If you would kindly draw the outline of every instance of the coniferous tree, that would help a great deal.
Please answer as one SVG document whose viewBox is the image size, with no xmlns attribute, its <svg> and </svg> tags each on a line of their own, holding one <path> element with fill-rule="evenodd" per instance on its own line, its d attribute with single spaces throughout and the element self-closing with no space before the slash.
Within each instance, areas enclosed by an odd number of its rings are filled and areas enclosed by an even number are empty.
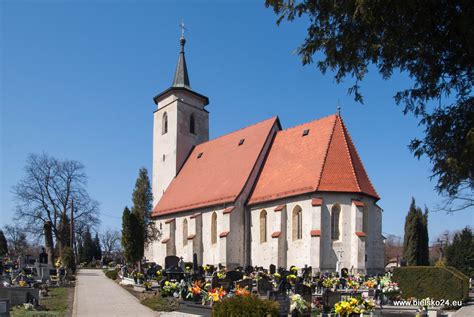
<svg viewBox="0 0 474 317">
<path fill-rule="evenodd" d="M 82 240 L 79 240 L 77 244 L 77 246 L 78 250 L 77 250 L 79 262 L 81 263 L 88 262 L 85 259 L 84 254 L 84 250 Z"/>
<path fill-rule="evenodd" d="M 69 247 L 71 246 L 70 235 L 70 226 L 69 217 L 65 214 L 67 213 L 62 213 L 58 229 L 60 231 L 58 232 L 59 248 L 62 255 L 62 251 L 65 247 Z"/>
<path fill-rule="evenodd" d="M 5 237 L 4 233 L 1 229 L 0 231 L 0 256 L 6 256 L 4 255 L 8 254 L 8 246 L 7 241 Z"/>
<path fill-rule="evenodd" d="M 408 265 L 429 265 L 428 232 L 427 226 L 428 212 L 427 209 L 424 215 L 421 208 L 417 207 L 413 197 L 412 200 L 409 211 L 406 217 L 405 224 L 404 247 L 403 255 Z"/>
<path fill-rule="evenodd" d="M 124 251 L 124 255 L 127 262 L 132 263 L 139 261 L 142 256 L 143 245 L 141 248 L 142 238 L 136 233 L 140 231 L 140 223 L 135 214 L 130 211 L 128 207 L 125 207 L 122 218 L 122 236 L 121 241 Z"/>
<path fill-rule="evenodd" d="M 48 263 L 50 264 L 54 264 L 54 249 L 53 234 L 52 225 L 50 221 L 46 221 L 48 222 L 45 222 L 43 228 L 45 240 L 45 245 L 46 251 L 48 255 Z"/>
<path fill-rule="evenodd" d="M 474 237 L 471 228 L 467 227 L 460 232 L 456 233 L 451 244 L 447 246 L 446 253 L 446 261 L 448 266 L 452 266 L 456 268 L 465 274 L 469 277 L 474 277 Z"/>
<path fill-rule="evenodd" d="M 95 255 L 95 245 L 90 232 L 88 228 L 84 233 L 83 242 L 83 262 L 91 263 Z"/>
<path fill-rule="evenodd" d="M 421 252 L 422 256 L 420 265 L 429 265 L 429 243 L 428 222 L 428 214 L 429 212 L 427 207 L 425 205 L 425 211 L 422 215 L 420 208 L 419 214 L 420 212 L 422 223 L 422 239 Z"/>
<path fill-rule="evenodd" d="M 136 182 L 132 197 L 133 203 L 132 212 L 138 221 L 138 223 L 136 231 L 138 239 L 137 244 L 137 251 L 141 259 L 143 257 L 145 248 L 152 240 L 155 235 L 155 228 L 153 222 L 151 221 L 152 203 L 153 198 L 148 173 L 146 168 L 141 168 Z"/>
<path fill-rule="evenodd" d="M 102 258 L 102 253 L 101 249 L 99 236 L 97 232 L 94 239 L 94 258 L 98 260 Z"/>
</svg>

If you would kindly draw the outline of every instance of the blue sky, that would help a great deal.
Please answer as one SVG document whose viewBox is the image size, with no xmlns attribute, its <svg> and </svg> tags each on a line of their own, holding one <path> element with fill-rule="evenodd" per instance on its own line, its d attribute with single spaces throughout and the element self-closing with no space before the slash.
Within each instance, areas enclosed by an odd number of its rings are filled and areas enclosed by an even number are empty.
<svg viewBox="0 0 474 317">
<path fill-rule="evenodd" d="M 0 3 L 1 20 L 0 57 L 1 75 L 0 88 L 1 122 L 0 226 L 10 223 L 14 214 L 14 203 L 10 188 L 22 178 L 27 154 L 45 152 L 53 156 L 78 160 L 85 164 L 89 180 L 89 194 L 101 203 L 102 228 L 119 228 L 122 209 L 131 203 L 131 193 L 140 167 L 151 169 L 152 113 L 155 109 L 152 97 L 170 86 L 178 55 L 180 30 L 178 26 L 183 18 L 188 28 L 186 54 L 192 88 L 210 98 L 210 133 L 212 138 L 275 115 L 279 116 L 284 127 L 289 127 L 334 113 L 339 100 L 342 108 L 342 115 L 370 177 L 382 199 L 379 203 L 384 210 L 383 232 L 402 236 L 405 216 L 412 196 L 416 198 L 418 204 L 433 207 L 442 200 L 433 190 L 435 183 L 429 180 L 430 166 L 426 159 L 415 160 L 406 146 L 412 138 L 423 135 L 416 119 L 402 114 L 402 109 L 395 105 L 392 96 L 411 82 L 405 74 L 398 74 L 385 82 L 373 69 L 362 84 L 365 105 L 356 104 L 347 92 L 351 79 L 337 85 L 330 74 L 323 75 L 313 66 L 303 67 L 294 50 L 305 37 L 306 20 L 275 26 L 275 14 L 260 2 L 248 1 L 184 1 L 179 4 L 169 1 L 105 1 L 4 1 Z M 429 225 L 431 242 L 445 230 L 455 230 L 474 223 L 471 209 L 451 215 L 440 212 L 430 214 Z"/>
</svg>

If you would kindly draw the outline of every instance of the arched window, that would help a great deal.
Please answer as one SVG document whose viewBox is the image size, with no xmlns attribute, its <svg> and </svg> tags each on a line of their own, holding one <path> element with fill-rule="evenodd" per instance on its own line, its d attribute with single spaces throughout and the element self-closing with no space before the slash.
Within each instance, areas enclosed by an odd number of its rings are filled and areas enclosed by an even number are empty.
<svg viewBox="0 0 474 317">
<path fill-rule="evenodd" d="M 211 242 L 212 244 L 216 244 L 217 242 L 217 214 L 214 212 L 211 217 Z"/>
<path fill-rule="evenodd" d="M 267 214 L 266 210 L 262 210 L 260 214 L 260 243 L 268 242 L 267 241 Z"/>
<path fill-rule="evenodd" d="M 190 119 L 190 133 L 195 134 L 195 121 L 194 114 L 191 114 Z"/>
<path fill-rule="evenodd" d="M 362 230 L 367 236 L 368 231 L 368 227 L 369 219 L 368 210 L 367 206 L 364 206 L 363 209 L 363 223 Z"/>
<path fill-rule="evenodd" d="M 340 233 L 339 226 L 340 212 L 340 208 L 339 204 L 334 204 L 331 210 L 331 239 L 334 240 L 339 240 Z"/>
<path fill-rule="evenodd" d="M 302 224 L 303 226 L 302 217 L 302 210 L 300 206 L 296 206 L 293 210 L 292 219 L 292 234 L 293 240 L 295 240 L 302 239 Z"/>
<path fill-rule="evenodd" d="M 187 246 L 188 241 L 187 237 L 188 239 L 188 223 L 186 217 L 183 221 L 183 246 Z"/>
<path fill-rule="evenodd" d="M 166 134 L 168 131 L 168 117 L 166 111 L 163 115 L 162 122 L 162 134 Z"/>
</svg>

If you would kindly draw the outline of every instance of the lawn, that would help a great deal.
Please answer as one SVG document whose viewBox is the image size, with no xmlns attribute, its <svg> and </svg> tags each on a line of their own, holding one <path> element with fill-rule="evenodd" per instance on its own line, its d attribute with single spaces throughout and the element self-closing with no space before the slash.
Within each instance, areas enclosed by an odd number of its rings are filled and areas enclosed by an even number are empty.
<svg viewBox="0 0 474 317">
<path fill-rule="evenodd" d="M 65 316 L 68 310 L 68 300 L 70 289 L 65 287 L 58 287 L 54 288 L 50 288 L 49 296 L 41 299 L 40 302 L 40 306 L 37 311 L 36 309 L 28 310 L 21 306 L 17 306 L 12 309 L 11 314 L 12 317 L 32 317 L 61 316 Z"/>
</svg>

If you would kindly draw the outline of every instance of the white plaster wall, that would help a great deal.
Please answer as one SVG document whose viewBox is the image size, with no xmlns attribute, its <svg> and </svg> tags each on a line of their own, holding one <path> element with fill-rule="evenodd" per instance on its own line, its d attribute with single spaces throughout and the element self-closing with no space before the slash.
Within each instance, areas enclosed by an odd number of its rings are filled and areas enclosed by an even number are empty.
<svg viewBox="0 0 474 317">
<path fill-rule="evenodd" d="M 194 145 L 207 141 L 209 137 L 208 113 L 204 108 L 204 101 L 190 93 L 180 90 L 175 90 L 164 96 L 159 100 L 158 109 L 154 113 L 153 144 L 153 159 L 152 188 L 154 201 L 152 206 L 156 205 L 171 181 L 175 177 L 188 155 Z M 192 112 L 195 116 L 195 123 L 196 133 L 192 135 L 189 131 L 189 119 Z M 162 135 L 163 115 L 166 112 L 168 116 L 168 132 Z M 165 161 L 163 161 L 163 155 L 165 155 Z"/>
<path fill-rule="evenodd" d="M 285 240 L 287 244 L 287 267 L 294 265 L 301 267 L 305 265 L 311 265 L 316 269 L 320 263 L 320 270 L 336 270 L 337 251 L 343 251 L 341 268 L 345 267 L 357 271 L 371 271 L 383 269 L 383 243 L 381 233 L 381 210 L 375 204 L 375 200 L 370 197 L 348 193 L 316 193 L 312 195 L 301 195 L 251 207 L 252 264 L 267 267 L 271 264 L 277 264 L 274 256 L 276 252 L 276 244 L 271 243 L 275 239 L 269 238 L 267 243 L 261 244 L 259 240 L 260 211 L 266 209 L 269 228 L 268 235 L 277 230 L 273 226 L 279 222 L 276 217 L 281 213 L 273 211 L 275 207 L 282 204 L 286 205 L 287 215 Z M 298 205 L 303 209 L 303 239 L 292 241 L 292 211 Z M 331 241 L 331 211 L 334 204 L 339 204 L 341 208 L 339 224 L 340 230 L 340 238 L 336 241 Z M 354 199 L 364 202 L 368 209 L 369 220 L 367 238 L 361 238 L 356 235 L 355 231 L 362 231 L 362 208 L 356 206 L 351 202 Z M 320 258 L 316 259 L 311 257 L 311 249 L 315 250 L 313 243 L 318 243 L 320 247 Z M 323 199 L 323 206 L 312 206 L 311 197 L 318 197 Z M 321 238 L 311 237 L 310 231 L 321 229 Z M 316 228 L 320 220 L 320 228 Z M 367 252 L 367 262 L 364 261 Z"/>
</svg>

